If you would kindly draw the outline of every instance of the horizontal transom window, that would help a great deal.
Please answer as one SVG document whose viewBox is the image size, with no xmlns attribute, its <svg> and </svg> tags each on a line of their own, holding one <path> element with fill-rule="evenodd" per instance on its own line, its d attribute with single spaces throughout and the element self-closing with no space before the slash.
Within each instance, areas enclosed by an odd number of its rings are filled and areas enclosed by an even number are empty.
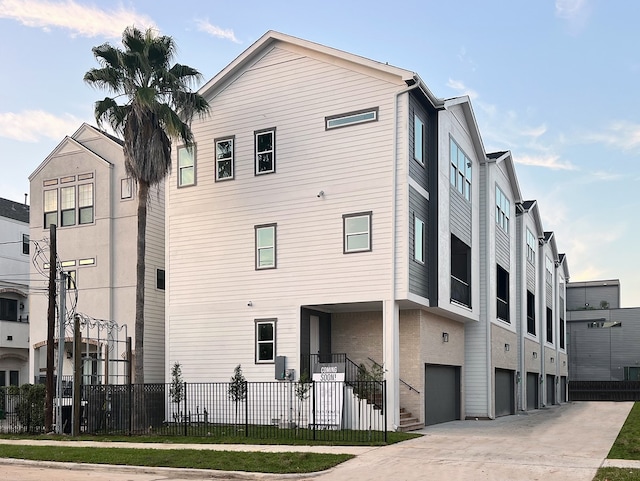
<svg viewBox="0 0 640 481">
<path fill-rule="evenodd" d="M 325 118 L 325 124 L 326 130 L 357 124 L 376 121 L 378 120 L 378 107 L 348 113 L 329 116 Z"/>
</svg>

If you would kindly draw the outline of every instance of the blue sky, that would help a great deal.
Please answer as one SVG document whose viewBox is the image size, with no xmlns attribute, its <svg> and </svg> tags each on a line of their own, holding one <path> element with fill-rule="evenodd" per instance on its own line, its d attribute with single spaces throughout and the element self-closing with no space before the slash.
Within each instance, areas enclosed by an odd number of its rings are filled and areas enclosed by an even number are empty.
<svg viewBox="0 0 640 481">
<path fill-rule="evenodd" d="M 613 0 L 409 0 L 399 3 L 387 1 L 327 0 L 320 2 L 183 0 L 175 3 L 162 0 L 109 1 L 69 0 L 0 0 L 0 160 L 2 164 L 0 196 L 22 202 L 28 189 L 28 177 L 66 135 L 70 135 L 85 121 L 93 124 L 93 102 L 106 94 L 86 86 L 81 78 L 88 69 L 97 66 L 90 48 L 105 42 L 117 44 L 126 25 L 153 26 L 175 38 L 179 48 L 177 61 L 199 68 L 207 81 L 268 30 L 275 30 L 417 72 L 437 97 L 470 96 L 487 152 L 511 149 L 524 198 L 538 200 L 545 230 L 555 231 L 559 250 L 567 254 L 572 281 L 619 278 L 622 284 L 622 307 L 640 306 L 640 250 L 634 244 L 640 236 L 640 201 L 632 193 L 640 187 L 640 47 L 640 2 Z"/>
</svg>

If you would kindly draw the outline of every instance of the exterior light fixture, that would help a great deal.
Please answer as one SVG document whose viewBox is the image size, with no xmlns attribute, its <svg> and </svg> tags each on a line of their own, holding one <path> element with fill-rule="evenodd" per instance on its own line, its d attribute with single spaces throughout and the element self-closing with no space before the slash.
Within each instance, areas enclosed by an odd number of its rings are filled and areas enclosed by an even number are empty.
<svg viewBox="0 0 640 481">
<path fill-rule="evenodd" d="M 504 349 L 506 352 L 510 351 L 510 344 L 506 343 L 504 345 Z"/>
<path fill-rule="evenodd" d="M 534 359 L 537 359 L 537 352 L 534 351 L 532 354 Z"/>
<path fill-rule="evenodd" d="M 449 334 L 447 332 L 443 332 L 442 335 L 442 341 L 446 343 L 447 342 L 449 342 Z"/>
</svg>

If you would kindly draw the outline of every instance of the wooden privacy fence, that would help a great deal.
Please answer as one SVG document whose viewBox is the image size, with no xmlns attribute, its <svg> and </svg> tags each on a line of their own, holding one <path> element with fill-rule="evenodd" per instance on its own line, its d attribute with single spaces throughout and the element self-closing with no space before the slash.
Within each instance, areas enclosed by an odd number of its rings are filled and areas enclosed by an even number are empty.
<svg viewBox="0 0 640 481">
<path fill-rule="evenodd" d="M 569 401 L 640 401 L 640 381 L 569 381 Z"/>
</svg>

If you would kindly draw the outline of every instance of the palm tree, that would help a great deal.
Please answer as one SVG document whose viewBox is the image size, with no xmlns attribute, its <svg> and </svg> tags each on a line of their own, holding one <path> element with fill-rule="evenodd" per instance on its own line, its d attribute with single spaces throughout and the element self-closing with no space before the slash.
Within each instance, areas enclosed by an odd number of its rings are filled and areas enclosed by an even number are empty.
<svg viewBox="0 0 640 481">
<path fill-rule="evenodd" d="M 129 176 L 137 182 L 138 192 L 137 223 L 137 253 L 134 375 L 136 384 L 144 383 L 143 355 L 144 319 L 145 243 L 148 198 L 150 187 L 160 183 L 169 173 L 171 166 L 171 140 L 180 140 L 187 146 L 192 145 L 193 137 L 190 127 L 191 121 L 196 114 L 201 116 L 208 112 L 209 106 L 206 100 L 190 88 L 202 79 L 201 74 L 194 68 L 177 63 L 170 65 L 176 53 L 176 45 L 172 37 L 160 35 L 150 28 L 144 32 L 134 27 L 128 27 L 123 31 L 122 42 L 124 50 L 106 43 L 91 49 L 101 68 L 92 68 L 84 76 L 85 82 L 94 87 L 108 90 L 115 97 L 107 97 L 95 103 L 95 117 L 99 126 L 106 122 L 118 134 L 123 135 L 125 167 Z M 123 103 L 117 103 L 119 98 L 124 99 Z"/>
</svg>

